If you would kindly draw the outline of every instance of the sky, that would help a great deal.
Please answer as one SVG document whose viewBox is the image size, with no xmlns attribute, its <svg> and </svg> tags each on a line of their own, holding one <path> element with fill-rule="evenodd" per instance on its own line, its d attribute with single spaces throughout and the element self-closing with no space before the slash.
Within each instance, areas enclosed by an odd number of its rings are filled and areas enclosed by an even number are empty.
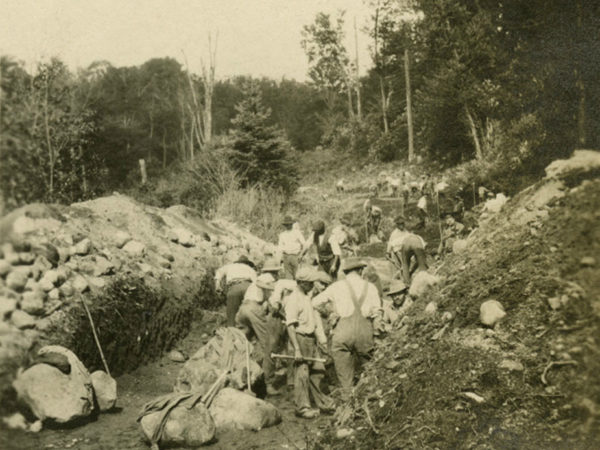
<svg viewBox="0 0 600 450">
<path fill-rule="evenodd" d="M 94 61 L 105 60 L 116 66 L 139 65 L 151 58 L 170 56 L 184 64 L 184 53 L 192 72 L 200 73 L 201 59 L 208 60 L 208 34 L 218 34 L 216 65 L 216 77 L 220 79 L 237 75 L 265 76 L 276 79 L 291 78 L 301 81 L 307 78 L 308 62 L 300 45 L 302 25 L 311 23 L 318 12 L 335 13 L 340 9 L 346 10 L 346 45 L 350 55 L 354 56 L 354 17 L 359 30 L 359 58 L 362 75 L 370 65 L 368 37 L 360 31 L 368 20 L 369 12 L 363 0 L 0 0 L 0 55 L 9 55 L 25 62 L 30 70 L 38 62 L 57 56 L 72 69 L 86 67 Z"/>
</svg>

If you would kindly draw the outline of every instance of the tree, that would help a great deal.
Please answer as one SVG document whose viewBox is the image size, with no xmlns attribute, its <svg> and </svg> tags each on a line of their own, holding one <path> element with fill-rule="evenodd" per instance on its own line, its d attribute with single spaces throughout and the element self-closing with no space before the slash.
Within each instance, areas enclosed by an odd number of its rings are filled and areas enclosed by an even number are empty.
<svg viewBox="0 0 600 450">
<path fill-rule="evenodd" d="M 242 101 L 236 107 L 237 115 L 232 121 L 232 128 L 229 135 L 228 151 L 232 165 L 240 174 L 244 185 L 262 184 L 275 188 L 281 189 L 288 193 L 294 190 L 297 184 L 297 172 L 291 156 L 292 147 L 279 128 L 268 124 L 271 111 L 263 106 L 259 85 L 253 81 L 244 86 Z"/>
</svg>

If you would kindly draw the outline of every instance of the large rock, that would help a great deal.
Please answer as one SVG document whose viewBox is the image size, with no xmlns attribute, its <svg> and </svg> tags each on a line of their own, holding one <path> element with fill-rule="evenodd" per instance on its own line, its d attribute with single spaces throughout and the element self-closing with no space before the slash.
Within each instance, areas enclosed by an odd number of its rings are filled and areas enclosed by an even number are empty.
<svg viewBox="0 0 600 450">
<path fill-rule="evenodd" d="M 73 246 L 71 247 L 70 252 L 71 254 L 76 255 L 81 255 L 81 256 L 89 254 L 92 249 L 92 243 L 90 239 L 89 238 L 85 238 Z"/>
<path fill-rule="evenodd" d="M 276 407 L 269 403 L 232 388 L 224 388 L 215 397 L 209 409 L 217 428 L 227 430 L 236 429 L 257 431 L 270 426 L 276 425 L 281 422 L 281 415 Z"/>
<path fill-rule="evenodd" d="M 231 357 L 231 370 L 227 377 L 228 385 L 237 389 L 243 389 L 247 386 L 246 373 L 246 337 L 241 330 L 231 327 L 217 329 L 216 335 L 195 353 L 183 366 L 178 375 L 175 386 L 175 392 L 204 392 L 209 388 L 223 371 L 227 369 L 228 361 Z M 250 363 L 250 374 L 251 384 L 255 383 L 263 374 L 261 367 L 251 358 Z M 253 346 L 248 343 L 250 354 L 252 354 Z"/>
<path fill-rule="evenodd" d="M 480 319 L 483 324 L 489 326 L 494 326 L 498 322 L 503 319 L 506 315 L 504 308 L 501 303 L 495 300 L 487 300 L 481 304 L 480 309 Z"/>
<path fill-rule="evenodd" d="M 112 239 L 114 244 L 117 248 L 121 248 L 128 242 L 132 239 L 129 233 L 125 231 L 119 230 L 113 235 Z"/>
<path fill-rule="evenodd" d="M 133 240 L 128 242 L 123 246 L 123 250 L 132 256 L 141 256 L 143 255 L 145 250 L 145 246 L 143 243 Z"/>
<path fill-rule="evenodd" d="M 0 296 L 0 320 L 9 315 L 14 311 L 16 310 L 17 306 L 17 300 L 15 299 L 9 298 L 2 296 Z"/>
<path fill-rule="evenodd" d="M 192 408 L 189 408 L 185 401 L 171 409 L 166 418 L 162 432 L 158 439 L 154 442 L 154 435 L 160 425 L 164 410 L 160 409 L 143 416 L 139 420 L 143 434 L 147 441 L 158 444 L 160 448 L 176 446 L 179 447 L 198 447 L 214 439 L 216 428 L 213 419 L 204 404 L 198 401 Z M 157 404 L 165 404 L 170 400 L 167 398 L 159 398 Z M 171 399 L 176 398 L 175 394 Z"/>
<path fill-rule="evenodd" d="M 467 241 L 463 239 L 457 239 L 452 245 L 452 252 L 457 254 L 462 253 L 467 249 Z"/>
<path fill-rule="evenodd" d="M 3 277 L 7 275 L 12 269 L 12 265 L 4 259 L 1 259 L 0 262 L 0 277 Z"/>
<path fill-rule="evenodd" d="M 91 373 L 91 380 L 94 390 L 95 395 L 100 411 L 107 411 L 111 409 L 115 406 L 117 398 L 117 381 L 104 371 L 99 370 Z"/>
<path fill-rule="evenodd" d="M 508 199 L 503 193 L 498 193 L 495 198 L 487 201 L 484 205 L 483 210 L 487 212 L 498 213 L 502 208 Z"/>
<path fill-rule="evenodd" d="M 429 273 L 425 271 L 418 271 L 414 276 L 411 283 L 409 290 L 409 295 L 414 298 L 418 298 L 425 294 L 425 292 L 440 281 L 440 278 L 437 276 Z"/>
<path fill-rule="evenodd" d="M 6 286 L 14 291 L 21 292 L 24 288 L 27 282 L 28 278 L 28 272 L 24 270 L 14 270 L 8 274 L 6 278 Z"/>
<path fill-rule="evenodd" d="M 545 168 L 547 178 L 554 177 L 563 177 L 572 173 L 583 172 L 588 172 L 600 168 L 600 152 L 591 150 L 575 150 L 573 155 L 571 158 L 564 160 L 555 160 Z"/>
<path fill-rule="evenodd" d="M 20 310 L 14 310 L 11 315 L 11 321 L 17 328 L 22 329 L 27 329 L 35 327 L 35 319 L 31 315 L 24 311 Z"/>
<path fill-rule="evenodd" d="M 169 234 L 170 241 L 176 242 L 185 247 L 191 247 L 195 245 L 195 239 L 193 233 L 192 233 L 184 228 L 179 227 L 171 230 Z"/>
<path fill-rule="evenodd" d="M 107 259 L 99 256 L 96 259 L 93 271 L 93 275 L 97 277 L 100 276 L 112 274 L 115 268 L 114 264 Z"/>
<path fill-rule="evenodd" d="M 29 314 L 35 315 L 39 315 L 44 313 L 44 293 L 40 291 L 31 291 L 24 293 L 21 302 L 21 309 Z"/>
<path fill-rule="evenodd" d="M 66 374 L 57 368 L 47 364 L 36 364 L 19 374 L 13 384 L 19 399 L 30 407 L 35 416 L 42 420 L 50 420 L 54 422 L 63 424 L 71 421 L 89 416 L 93 409 L 93 389 L 90 375 L 79 359 L 69 350 L 60 346 L 45 346 L 38 352 L 39 356 L 51 353 L 56 353 L 66 356 L 70 365 L 70 373 Z"/>
</svg>

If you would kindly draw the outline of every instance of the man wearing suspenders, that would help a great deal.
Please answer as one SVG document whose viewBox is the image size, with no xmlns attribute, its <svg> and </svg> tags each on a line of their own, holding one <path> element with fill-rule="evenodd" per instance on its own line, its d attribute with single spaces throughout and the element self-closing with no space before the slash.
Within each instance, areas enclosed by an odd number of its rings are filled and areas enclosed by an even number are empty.
<svg viewBox="0 0 600 450">
<path fill-rule="evenodd" d="M 354 358 L 361 364 L 370 358 L 374 344 L 374 330 L 379 324 L 382 314 L 382 304 L 376 286 L 361 277 L 361 272 L 367 265 L 357 257 L 350 257 L 345 260 L 342 266 L 345 278 L 334 283 L 313 299 L 313 305 L 320 313 L 326 313 L 329 307 L 332 315 L 336 318 L 332 333 L 331 351 L 337 375 L 341 385 L 343 395 L 346 399 L 351 391 L 354 378 Z"/>
</svg>

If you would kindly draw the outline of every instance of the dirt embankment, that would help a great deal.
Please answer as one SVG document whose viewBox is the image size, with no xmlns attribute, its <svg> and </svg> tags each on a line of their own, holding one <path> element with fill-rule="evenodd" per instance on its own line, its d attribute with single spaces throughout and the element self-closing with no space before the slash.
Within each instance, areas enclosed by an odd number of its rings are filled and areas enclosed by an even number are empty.
<svg viewBox="0 0 600 450">
<path fill-rule="evenodd" d="M 487 218 L 469 238 L 466 250 L 449 256 L 438 270 L 444 281 L 414 304 L 375 355 L 357 386 L 356 394 L 346 414 L 345 426 L 358 431 L 350 438 L 336 439 L 333 432 L 320 442 L 324 447 L 343 448 L 521 448 L 598 448 L 600 441 L 600 244 L 600 184 L 597 171 L 575 171 L 540 182 L 511 199 L 500 212 Z M 492 329 L 480 323 L 480 305 L 490 298 L 502 302 L 507 317 Z M 343 423 L 343 414 L 335 418 Z"/>
<path fill-rule="evenodd" d="M 39 346 L 50 343 L 64 345 L 76 353 L 90 371 L 103 367 L 82 302 L 89 306 L 109 366 L 114 376 L 132 370 L 145 361 L 156 358 L 186 335 L 197 310 L 213 306 L 218 300 L 213 291 L 212 275 L 215 267 L 244 253 L 257 260 L 265 253 L 266 243 L 229 223 L 206 221 L 188 208 L 177 206 L 165 210 L 142 205 L 121 194 L 64 207 L 49 205 L 30 205 L 12 213 L 0 221 L 2 248 L 0 263 L 0 368 L 0 402 L 6 410 L 14 406 L 10 385 L 18 367 L 27 365 Z"/>
</svg>

